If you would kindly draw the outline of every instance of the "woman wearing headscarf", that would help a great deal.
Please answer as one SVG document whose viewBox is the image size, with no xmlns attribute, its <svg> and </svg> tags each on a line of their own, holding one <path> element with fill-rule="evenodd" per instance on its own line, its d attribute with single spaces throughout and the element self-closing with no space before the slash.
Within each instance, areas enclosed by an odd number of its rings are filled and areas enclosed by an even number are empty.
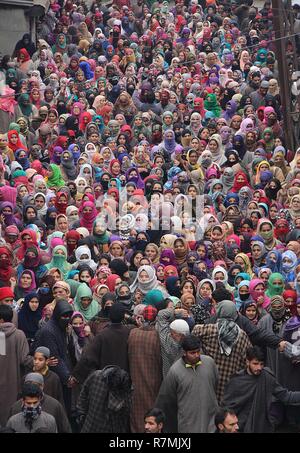
<svg viewBox="0 0 300 453">
<path fill-rule="evenodd" d="M 218 134 L 214 134 L 210 136 L 208 143 L 207 150 L 211 152 L 212 156 L 212 160 L 214 164 L 218 164 L 220 166 L 225 163 L 226 159 L 225 155 L 225 151 L 222 143 L 222 139 L 220 135 Z"/>
<path fill-rule="evenodd" d="M 274 236 L 274 226 L 270 220 L 266 218 L 263 218 L 258 221 L 257 230 L 257 234 L 263 238 L 265 245 L 266 250 L 268 251 L 272 250 L 278 245 L 280 245 L 280 243 Z"/>
<path fill-rule="evenodd" d="M 187 261 L 187 255 L 189 251 L 189 246 L 187 241 L 183 238 L 177 238 L 174 242 L 174 251 L 176 264 L 179 270 L 184 269 L 182 268 L 186 267 Z"/>
<path fill-rule="evenodd" d="M 238 264 L 242 266 L 244 272 L 249 274 L 251 278 L 253 277 L 253 273 L 252 268 L 249 257 L 244 253 L 238 253 L 235 257 L 235 261 L 234 259 L 235 264 Z"/>
<path fill-rule="evenodd" d="M 249 290 L 251 298 L 256 304 L 257 306 L 257 310 L 259 314 L 260 318 L 265 315 L 267 314 L 267 310 L 270 304 L 270 299 L 266 296 L 265 291 L 265 284 L 262 279 L 257 278 L 259 279 L 252 279 L 249 284 Z"/>
<path fill-rule="evenodd" d="M 144 296 L 152 289 L 159 289 L 163 293 L 164 297 L 168 296 L 166 289 L 158 282 L 154 268 L 148 265 L 144 265 L 140 267 L 137 272 L 137 275 L 133 283 L 130 287 L 130 289 L 133 293 L 137 288 L 142 292 Z"/>
<path fill-rule="evenodd" d="M 296 268 L 298 263 L 298 259 L 296 255 L 293 251 L 289 250 L 286 251 L 282 253 L 282 267 L 281 272 L 283 276 L 285 279 L 285 283 L 288 283 L 293 284 L 294 281 L 296 277 Z"/>
<path fill-rule="evenodd" d="M 275 334 L 282 338 L 286 324 L 290 316 L 286 309 L 282 295 L 273 295 L 271 298 L 269 313 L 260 320 L 258 324 L 258 327 Z M 278 350 L 275 350 L 268 347 L 267 352 L 266 365 L 269 366 L 280 382 L 280 378 L 281 368 L 283 364 L 281 361 L 281 355 Z"/>
<path fill-rule="evenodd" d="M 262 267 L 265 263 L 266 250 L 265 249 L 264 243 L 258 240 L 256 241 L 251 241 L 251 253 L 253 265 L 253 272 L 257 274 L 260 267 Z"/>
<path fill-rule="evenodd" d="M 80 227 L 88 228 L 87 229 L 91 234 L 92 232 L 94 223 L 96 218 L 98 214 L 98 212 L 96 208 L 94 203 L 90 201 L 87 201 L 83 202 L 79 209 L 80 221 L 79 220 Z"/>
<path fill-rule="evenodd" d="M 48 188 L 54 187 L 59 189 L 65 185 L 65 182 L 62 176 L 59 166 L 53 163 L 52 163 L 48 172 L 48 176 L 46 177 L 47 183 Z"/>
<path fill-rule="evenodd" d="M 74 163 L 74 159 L 73 155 L 71 151 L 66 150 L 62 152 L 60 163 L 60 167 L 63 179 L 66 181 L 73 181 L 75 180 L 77 175 L 77 171 L 76 167 Z"/>
<path fill-rule="evenodd" d="M 196 325 L 193 330 L 192 334 L 200 337 L 204 353 L 210 355 L 214 360 L 218 368 L 220 378 L 217 390 L 217 398 L 220 403 L 223 398 L 224 388 L 232 375 L 237 372 L 245 366 L 246 352 L 251 345 L 250 341 L 247 335 L 235 322 L 238 316 L 237 309 L 233 302 L 227 300 L 218 303 L 216 310 L 216 314 L 217 320 L 216 324 Z"/>
<path fill-rule="evenodd" d="M 15 300 L 19 301 L 18 300 L 25 297 L 27 294 L 35 290 L 36 290 L 37 285 L 36 284 L 35 276 L 33 272 L 33 271 L 25 269 L 20 275 L 18 278 L 17 283 L 14 289 L 14 292 Z"/>
<path fill-rule="evenodd" d="M 49 270 L 54 268 L 58 268 L 62 274 L 65 279 L 67 278 L 69 272 L 72 268 L 71 264 L 67 263 L 68 253 L 66 247 L 62 246 L 63 245 L 59 245 L 55 247 L 54 248 L 52 254 L 52 260 L 46 266 Z"/>
<path fill-rule="evenodd" d="M 36 334 L 39 329 L 39 323 L 42 317 L 42 309 L 40 305 L 38 294 L 37 292 L 31 292 L 25 295 L 24 302 L 18 314 L 18 328 L 23 331 L 30 346 L 33 342 Z"/>
<path fill-rule="evenodd" d="M 73 265 L 72 268 L 77 270 L 79 266 L 83 264 L 88 266 L 94 271 L 96 270 L 97 266 L 97 264 L 92 260 L 91 256 L 91 252 L 88 246 L 84 245 L 79 247 L 75 250 L 75 255 L 76 261 Z"/>
<path fill-rule="evenodd" d="M 86 322 L 90 321 L 93 317 L 97 315 L 99 310 L 99 306 L 97 301 L 93 300 L 92 291 L 86 283 L 81 283 L 77 290 L 75 299 L 74 300 L 74 306 L 75 310 L 80 312 L 83 316 Z"/>
</svg>

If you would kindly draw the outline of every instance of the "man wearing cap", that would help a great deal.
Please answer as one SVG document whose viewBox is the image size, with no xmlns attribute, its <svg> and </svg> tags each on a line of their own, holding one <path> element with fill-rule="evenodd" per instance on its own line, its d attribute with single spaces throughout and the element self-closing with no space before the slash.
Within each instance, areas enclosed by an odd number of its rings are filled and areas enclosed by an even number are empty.
<svg viewBox="0 0 300 453">
<path fill-rule="evenodd" d="M 50 353 L 49 348 L 42 346 L 35 349 L 33 360 L 34 362 L 33 370 L 35 373 L 39 373 L 43 376 L 44 380 L 44 392 L 57 400 L 63 405 L 64 405 L 62 386 L 59 378 L 57 374 L 49 369 Z"/>
<path fill-rule="evenodd" d="M 211 357 L 200 354 L 200 342 L 199 338 L 192 335 L 188 335 L 184 339 L 182 343 L 183 356 L 174 363 L 171 367 L 161 386 L 155 406 L 163 410 L 166 416 L 166 421 L 164 428 L 166 432 L 191 433 L 211 433 L 215 431 L 214 419 L 218 406 L 216 392 L 218 381 L 218 370 L 214 361 Z"/>
<path fill-rule="evenodd" d="M 86 348 L 79 361 L 73 371 L 74 377 L 81 383 L 83 383 L 90 373 L 96 370 L 102 369 L 107 366 L 112 365 L 116 365 L 124 370 L 129 371 L 127 343 L 130 332 L 130 327 L 122 324 L 125 314 L 125 307 L 120 303 L 114 303 L 110 309 L 109 314 L 110 324 L 98 334 Z"/>
<path fill-rule="evenodd" d="M 44 378 L 40 373 L 33 372 L 26 375 L 24 381 L 24 385 L 28 384 L 37 385 L 42 393 L 40 401 L 41 409 L 44 412 L 53 416 L 56 422 L 57 428 L 58 433 L 71 433 L 71 427 L 69 422 L 64 408 L 61 403 L 51 396 L 45 393 Z M 20 399 L 10 408 L 9 417 L 11 417 L 22 412 L 23 399 Z"/>
<path fill-rule="evenodd" d="M 57 433 L 57 427 L 56 422 L 53 416 L 43 411 L 42 412 L 41 401 L 43 394 L 39 385 L 28 382 L 24 384 L 22 391 L 21 411 L 9 418 L 6 426 L 12 428 L 18 433 L 28 433 L 37 432 L 38 429 L 42 429 L 44 432 L 53 433 Z"/>
<path fill-rule="evenodd" d="M 181 343 L 186 335 L 190 334 L 189 325 L 184 319 L 175 319 L 174 308 L 170 307 L 159 311 L 157 318 L 156 327 L 160 339 L 163 373 L 163 377 L 165 377 L 173 363 L 181 356 Z"/>
<path fill-rule="evenodd" d="M 144 307 L 141 316 L 136 318 L 139 328 L 131 330 L 128 341 L 128 345 L 129 367 L 134 389 L 131 416 L 131 432 L 144 432 L 144 414 L 152 408 L 158 394 L 162 379 L 162 364 L 160 350 L 160 343 L 158 334 L 155 328 L 155 322 L 157 314 L 157 309 L 150 305 Z"/>
<path fill-rule="evenodd" d="M 260 85 L 259 89 L 253 92 L 249 95 L 252 104 L 256 111 L 260 106 L 265 106 L 265 97 L 268 91 L 269 87 L 269 83 L 267 80 L 263 80 L 260 84 Z"/>
<path fill-rule="evenodd" d="M 14 300 L 14 295 L 13 290 L 9 287 L 4 287 L 0 288 L 0 306 L 3 305 L 7 305 L 12 307 L 13 313 L 12 323 L 14 324 L 17 329 L 18 325 L 18 318 L 17 313 L 13 306 Z"/>
<path fill-rule="evenodd" d="M 0 307 L 0 426 L 5 426 L 11 405 L 17 400 L 21 387 L 21 367 L 25 367 L 29 370 L 32 366 L 32 358 L 29 354 L 29 348 L 27 340 L 24 333 L 20 330 L 18 330 L 12 322 L 13 312 L 12 308 L 9 305 L 3 304 Z"/>
</svg>

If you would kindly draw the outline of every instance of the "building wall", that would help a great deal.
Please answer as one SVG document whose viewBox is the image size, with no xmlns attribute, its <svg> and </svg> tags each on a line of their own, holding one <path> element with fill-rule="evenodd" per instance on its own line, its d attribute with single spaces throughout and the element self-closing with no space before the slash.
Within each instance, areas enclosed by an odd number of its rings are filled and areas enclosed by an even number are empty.
<svg viewBox="0 0 300 453">
<path fill-rule="evenodd" d="M 0 4 L 0 51 L 2 55 L 8 54 L 12 54 L 15 47 L 16 42 L 21 39 L 24 33 L 30 33 L 30 20 L 24 13 L 25 9 L 16 7 L 9 8 Z"/>
</svg>

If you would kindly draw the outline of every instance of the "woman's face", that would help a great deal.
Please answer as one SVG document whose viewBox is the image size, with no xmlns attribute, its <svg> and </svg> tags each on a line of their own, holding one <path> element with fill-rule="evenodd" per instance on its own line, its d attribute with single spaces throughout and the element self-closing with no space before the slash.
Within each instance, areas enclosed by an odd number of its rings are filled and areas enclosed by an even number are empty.
<svg viewBox="0 0 300 453">
<path fill-rule="evenodd" d="M 218 143 L 214 140 L 210 140 L 209 143 L 209 150 L 213 153 L 215 153 L 218 149 Z"/>
<path fill-rule="evenodd" d="M 64 217 L 60 217 L 57 221 L 57 226 L 58 224 L 59 231 L 63 232 L 67 232 L 68 230 L 68 223 L 67 221 Z"/>
<path fill-rule="evenodd" d="M 200 258 L 200 259 L 204 259 L 206 255 L 206 250 L 204 245 L 200 245 L 197 249 L 197 252 Z"/>
<path fill-rule="evenodd" d="M 187 281 L 187 283 L 186 281 L 182 288 L 182 294 L 188 294 L 186 293 L 193 294 L 193 286 L 191 282 Z"/>
<path fill-rule="evenodd" d="M 137 253 L 136 256 L 135 255 L 133 262 L 134 260 L 134 264 L 137 268 L 138 267 L 140 266 L 140 262 L 143 257 L 143 254 L 141 253 Z"/>
<path fill-rule="evenodd" d="M 26 215 L 28 220 L 33 219 L 37 216 L 36 215 L 35 212 L 33 208 L 28 208 L 26 212 Z"/>
<path fill-rule="evenodd" d="M 139 280 L 143 283 L 147 282 L 148 280 L 149 282 L 149 277 L 148 273 L 144 270 L 139 274 Z"/>
<path fill-rule="evenodd" d="M 145 253 L 147 257 L 148 258 L 153 262 L 157 256 L 157 252 L 155 248 L 151 246 L 147 246 L 145 252 Z"/>
<path fill-rule="evenodd" d="M 40 196 L 37 196 L 35 199 L 35 207 L 36 205 L 37 209 L 41 209 L 45 204 L 45 200 L 44 197 Z"/>
<path fill-rule="evenodd" d="M 121 257 L 122 255 L 122 247 L 118 244 L 113 244 L 111 248 L 111 254 L 116 257 Z"/>
<path fill-rule="evenodd" d="M 81 328 L 84 324 L 84 323 L 83 319 L 79 316 L 72 319 L 72 327 L 79 328 Z M 81 298 L 81 302 L 82 304 L 82 300 Z"/>
<path fill-rule="evenodd" d="M 188 195 L 193 199 L 195 199 L 197 195 L 197 191 L 195 187 L 194 186 L 190 186 L 188 190 Z"/>
<path fill-rule="evenodd" d="M 38 298 L 35 297 L 33 298 L 29 301 L 29 306 L 31 310 L 31 311 L 35 312 L 38 308 L 39 306 L 39 302 Z"/>
<path fill-rule="evenodd" d="M 32 279 L 31 275 L 27 273 L 23 273 L 20 279 L 20 286 L 24 289 L 29 289 L 32 283 Z"/>
<path fill-rule="evenodd" d="M 185 250 L 185 249 L 184 245 L 182 241 L 175 241 L 174 246 L 175 255 L 176 253 L 180 253 L 179 254 L 184 252 Z"/>
<path fill-rule="evenodd" d="M 89 284 L 92 279 L 92 278 L 89 272 L 87 271 L 82 271 L 80 277 L 80 281 L 85 282 L 88 284 Z"/>
<path fill-rule="evenodd" d="M 199 292 L 201 297 L 204 298 L 210 298 L 212 294 L 212 289 L 209 283 L 204 283 L 200 288 Z"/>
<path fill-rule="evenodd" d="M 257 311 L 255 306 L 254 305 L 250 305 L 252 306 L 247 307 L 245 313 L 246 317 L 251 321 L 251 320 L 255 319 L 256 315 L 256 311 Z"/>
<path fill-rule="evenodd" d="M 217 272 L 215 275 L 214 279 L 215 281 L 219 281 L 223 282 L 225 279 L 225 274 L 224 276 L 223 272 Z"/>
<path fill-rule="evenodd" d="M 244 272 L 245 270 L 245 263 L 241 257 L 237 256 L 236 256 L 234 260 L 234 263 L 241 266 L 243 270 Z"/>
</svg>

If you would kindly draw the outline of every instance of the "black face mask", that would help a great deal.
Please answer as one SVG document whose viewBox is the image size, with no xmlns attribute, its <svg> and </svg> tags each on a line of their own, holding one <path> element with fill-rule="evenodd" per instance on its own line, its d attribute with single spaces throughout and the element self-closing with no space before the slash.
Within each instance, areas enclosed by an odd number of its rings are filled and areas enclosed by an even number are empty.
<svg viewBox="0 0 300 453">
<path fill-rule="evenodd" d="M 108 187 L 109 181 L 102 180 L 101 183 L 102 186 L 104 191 L 107 191 L 108 189 Z"/>
<path fill-rule="evenodd" d="M 242 301 L 246 301 L 249 297 L 249 293 L 245 293 L 247 294 L 240 294 L 240 298 Z"/>
<path fill-rule="evenodd" d="M 68 188 L 70 189 L 70 193 L 73 198 L 77 193 L 77 189 L 75 188 Z"/>
<path fill-rule="evenodd" d="M 148 245 L 148 241 L 146 240 L 137 240 L 135 244 L 135 249 L 138 250 L 145 251 L 146 246 Z"/>
<path fill-rule="evenodd" d="M 58 322 L 60 327 L 61 327 L 62 330 L 65 330 L 69 324 L 70 322 L 70 318 L 60 318 Z"/>
<path fill-rule="evenodd" d="M 109 317 L 110 309 L 111 311 L 111 306 L 108 306 L 104 307 L 101 311 L 103 316 L 108 318 Z"/>
</svg>

